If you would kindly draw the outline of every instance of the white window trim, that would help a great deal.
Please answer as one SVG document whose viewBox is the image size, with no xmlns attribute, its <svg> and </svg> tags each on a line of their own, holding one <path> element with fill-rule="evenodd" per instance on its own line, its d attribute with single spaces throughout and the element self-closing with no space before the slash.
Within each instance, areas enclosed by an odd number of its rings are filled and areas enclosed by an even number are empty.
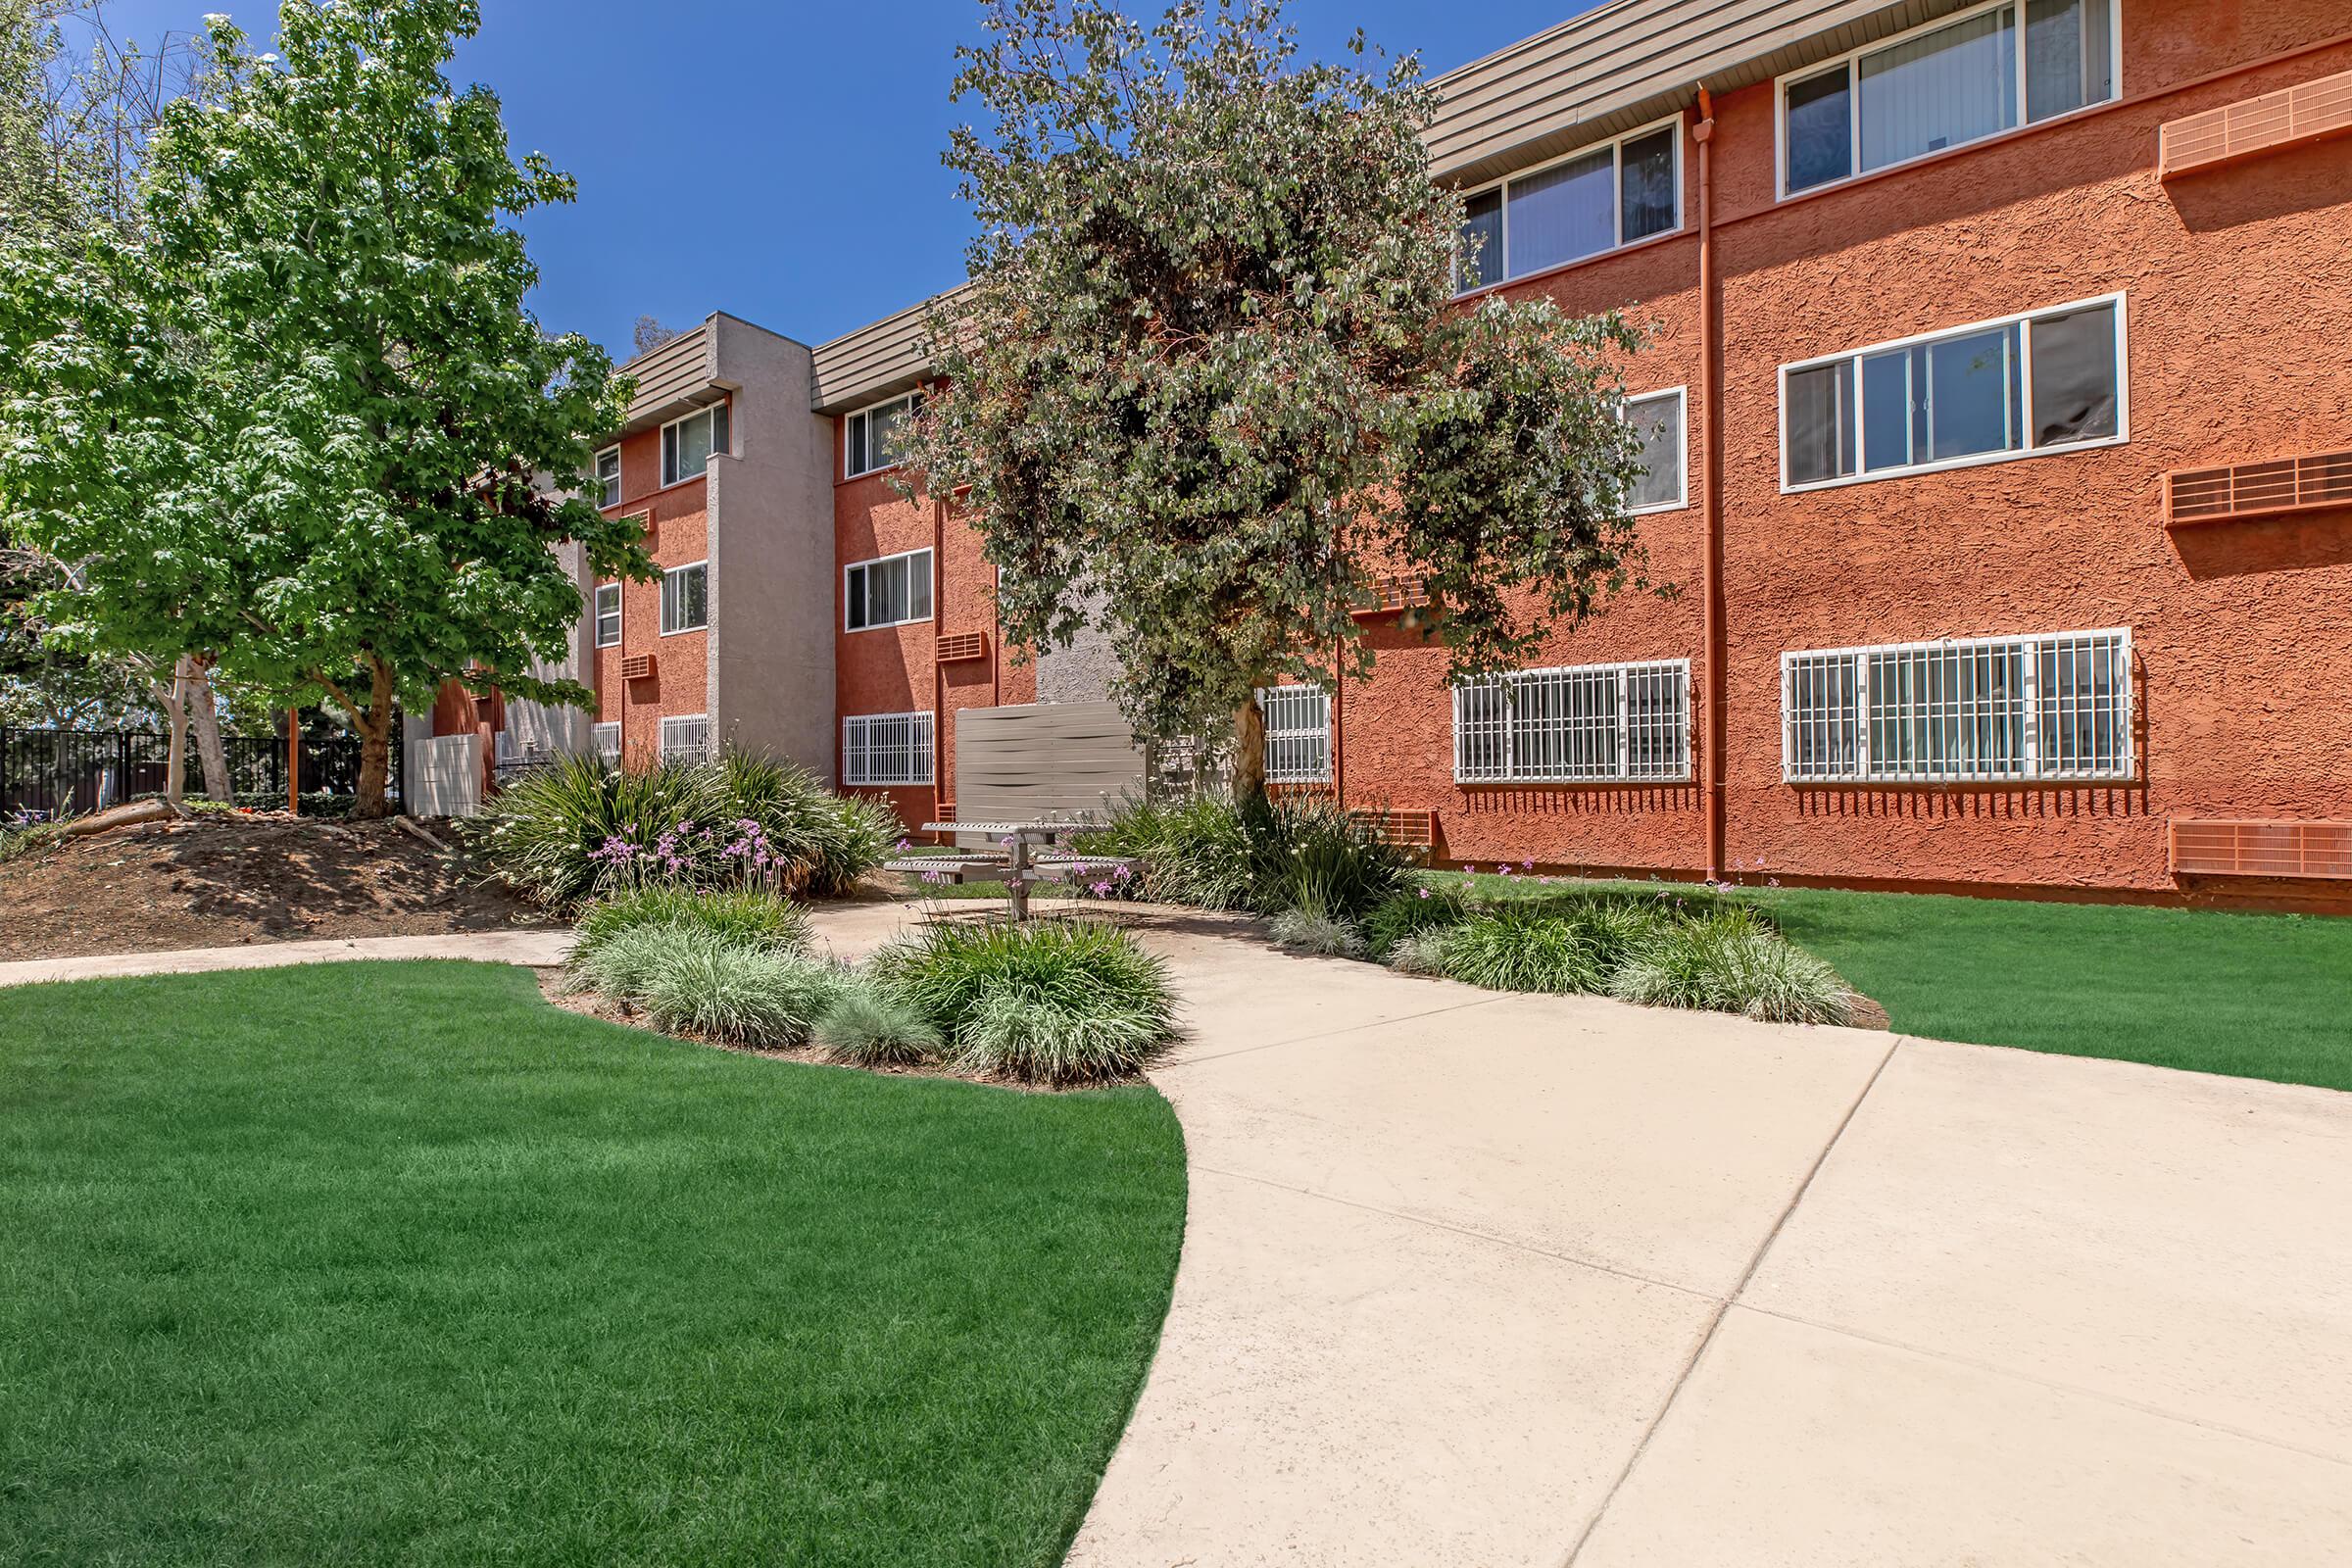
<svg viewBox="0 0 2352 1568">
<path fill-rule="evenodd" d="M 843 471 L 846 480 L 888 470 L 901 466 L 897 461 L 856 469 L 850 468 L 850 424 L 855 419 L 865 416 L 867 423 L 869 458 L 872 450 L 871 443 L 872 415 L 898 405 L 911 405 L 919 393 L 910 390 L 845 413 L 841 419 Z"/>
<path fill-rule="evenodd" d="M 1687 509 L 1690 504 L 1690 471 L 1688 403 L 1688 388 L 1685 384 L 1626 397 L 1623 402 L 1629 411 L 1635 406 L 1667 397 L 1675 398 L 1679 463 L 1676 498 L 1671 501 L 1628 509 L 1627 516 L 1643 516 Z"/>
<path fill-rule="evenodd" d="M 593 645 L 598 649 L 619 646 L 622 640 L 622 627 L 620 621 L 622 607 L 621 585 L 616 583 L 595 585 L 592 593 L 591 612 Z M 603 636 L 604 599 L 607 594 L 612 595 L 614 634 L 609 641 Z"/>
<path fill-rule="evenodd" d="M 1488 679 L 1492 684 L 1545 677 L 1613 674 L 1619 679 L 1616 755 L 1620 771 L 1609 775 L 1557 777 L 1521 773 L 1514 767 L 1504 776 L 1473 776 L 1465 771 L 1460 696 L 1481 682 L 1456 682 L 1450 689 L 1454 781 L 1467 786 L 1566 788 L 1628 785 L 1640 786 L 1690 782 L 1693 776 L 1691 662 L 1688 658 L 1624 662 L 1572 666 L 1544 666 L 1500 672 Z M 1630 677 L 1668 670 L 1679 676 L 1682 701 L 1681 746 L 1682 765 L 1679 771 L 1635 773 L 1631 771 L 1631 706 L 1628 701 Z"/>
<path fill-rule="evenodd" d="M 1560 269 L 1593 261 L 1626 248 L 1623 220 L 1622 146 L 1673 125 L 1675 221 L 1670 227 L 1630 243 L 1643 244 L 1685 232 L 1687 225 L 1683 118 L 1679 113 L 1622 133 L 1607 143 L 1593 142 L 1460 192 L 1464 202 L 1492 191 L 1501 190 L 1499 243 L 1495 248 L 1506 268 L 1509 254 L 1509 185 L 1562 164 L 1587 158 L 1605 144 L 1612 154 L 1612 244 L 1601 250 L 1523 273 L 1483 281 L 1469 288 L 1454 290 L 1453 298 L 1460 299 L 1518 283 Z M 1460 263 L 1458 235 L 1453 268 L 1458 274 Z"/>
<path fill-rule="evenodd" d="M 1864 178 L 1974 146 L 2026 127 L 2046 125 L 2110 107 L 2126 98 L 2123 74 L 2123 31 L 2119 0 L 2108 0 L 2111 94 L 2107 99 L 2038 121 L 2027 121 L 2025 0 L 1988 0 L 1983 4 L 1950 14 L 1777 76 L 1774 85 L 1776 200 L 1787 201 L 1836 189 Z M 1866 171 L 1861 168 L 1860 60 L 1918 36 L 1999 9 L 2006 4 L 2018 6 L 2017 54 L 2018 124 Z M 1849 174 L 1791 191 L 1788 184 L 1787 91 L 1791 84 L 1800 84 L 1840 69 L 1847 71 L 1849 90 Z"/>
<path fill-rule="evenodd" d="M 685 423 L 713 415 L 716 410 L 727 406 L 729 414 L 729 441 L 726 449 L 713 445 L 712 455 L 732 455 L 734 424 L 729 400 L 722 398 L 662 425 L 657 433 L 656 454 L 658 476 L 662 481 L 659 488 L 666 490 L 707 476 L 707 462 L 704 469 L 670 478 L 666 472 L 669 430 Z"/>
<path fill-rule="evenodd" d="M 599 510 L 608 510 L 622 504 L 621 489 L 620 447 L 617 443 L 598 450 L 592 458 L 592 471 L 599 486 Z M 601 473 L 602 461 L 608 454 L 615 459 L 614 471 L 611 482 L 613 494 L 611 499 L 605 499 L 603 479 Z"/>
<path fill-rule="evenodd" d="M 928 710 L 845 715 L 842 720 L 842 769 L 844 786 L 880 788 L 929 786 L 935 782 L 937 741 L 933 714 Z M 916 776 L 902 778 L 875 778 L 870 765 L 860 769 L 856 764 L 861 754 L 852 748 L 852 728 L 891 720 L 909 720 L 920 741 L 910 752 Z M 861 756 L 870 763 L 872 749 L 869 744 Z"/>
<path fill-rule="evenodd" d="M 1990 465 L 2093 451 L 2127 444 L 2131 438 L 2129 346 L 2126 294 L 2121 291 L 1916 334 L 1780 366 L 1778 372 L 1777 431 L 1781 494 L 1803 493 Z M 2028 446 L 1874 470 L 1861 470 L 1863 431 L 1856 429 L 1857 473 L 1793 484 L 1788 478 L 1788 383 L 1789 374 L 1843 362 L 1853 363 L 1856 404 L 1861 401 L 1861 361 L 1866 357 L 2010 325 L 2023 324 L 2020 397 L 2023 407 L 2022 426 Z M 2034 446 L 2032 321 L 2101 306 L 2114 307 L 2117 414 L 2117 432 L 2111 436 L 2047 446 Z"/>
<path fill-rule="evenodd" d="M 660 635 L 665 637 L 709 630 L 710 611 L 708 558 L 698 561 L 663 569 L 662 625 Z M 694 625 L 671 628 L 666 625 L 668 595 L 667 586 L 670 578 L 698 568 L 703 568 L 705 585 L 704 620 Z"/>
<path fill-rule="evenodd" d="M 846 564 L 842 569 L 842 629 L 846 635 L 933 621 L 936 615 L 939 586 L 935 579 L 937 567 L 935 559 L 924 575 L 929 583 L 932 611 L 922 615 L 888 622 L 870 622 L 862 627 L 849 624 L 851 572 L 920 556 L 933 556 L 932 548 L 927 546 L 887 556 Z"/>
<path fill-rule="evenodd" d="M 657 760 L 665 761 L 676 756 L 688 756 L 707 760 L 710 755 L 709 717 L 707 713 L 664 715 L 660 720 L 657 735 Z M 668 739 L 672 725 L 698 723 L 704 726 L 703 745 L 696 751 L 683 753 L 673 750 Z"/>
<path fill-rule="evenodd" d="M 590 734 L 592 755 L 609 761 L 617 762 L 621 755 L 621 723 L 617 720 L 592 722 Z"/>
<path fill-rule="evenodd" d="M 2024 786 L 2057 784 L 2126 784 L 2137 782 L 2135 663 L 2130 627 L 2028 633 L 1785 652 L 1781 656 L 1781 719 L 1784 783 L 1798 786 L 1910 788 L 1959 784 Z M 2024 710 L 2022 769 L 2012 772 L 1988 771 L 1925 773 L 1871 772 L 1869 672 L 1872 656 L 2022 646 L 2029 650 L 2023 662 L 2025 678 L 2018 700 Z M 2117 759 L 2112 768 L 2044 768 L 2038 756 L 2039 644 L 2086 639 L 2108 639 L 2116 642 L 2121 670 Z M 1799 661 L 1849 660 L 1855 663 L 1855 749 L 1851 772 L 1795 771 L 1794 670 Z"/>
</svg>

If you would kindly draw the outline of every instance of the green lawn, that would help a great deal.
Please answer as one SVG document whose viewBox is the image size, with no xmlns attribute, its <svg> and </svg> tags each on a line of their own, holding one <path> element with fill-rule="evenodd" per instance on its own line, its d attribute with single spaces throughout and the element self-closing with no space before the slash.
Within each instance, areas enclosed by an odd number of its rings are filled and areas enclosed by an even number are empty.
<svg viewBox="0 0 2352 1568">
<path fill-rule="evenodd" d="M 355 964 L 0 990 L 0 1563 L 75 1564 L 1046 1564 L 1059 1561 L 1138 1392 L 1168 1300 L 1184 1216 L 1183 1147 L 1170 1108 L 1149 1088 L 1054 1097 L 783 1063 L 668 1041 L 549 1008 L 524 970 L 455 963 Z"/>
<path fill-rule="evenodd" d="M 1897 1031 L 1939 1039 L 1991 1044 L 2352 1090 L 2352 918 L 1782 888 L 1740 893 L 1768 909 L 1789 937 L 1834 965 L 1849 984 L 1886 1006 Z M 1536 880 L 1481 874 L 1471 880 L 1483 894 L 1543 892 Z"/>
</svg>

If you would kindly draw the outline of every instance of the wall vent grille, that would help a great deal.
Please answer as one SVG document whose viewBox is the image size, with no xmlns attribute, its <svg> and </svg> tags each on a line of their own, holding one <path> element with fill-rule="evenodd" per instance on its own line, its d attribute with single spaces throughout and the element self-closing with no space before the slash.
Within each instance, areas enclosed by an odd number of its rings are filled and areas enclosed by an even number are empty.
<svg viewBox="0 0 2352 1568">
<path fill-rule="evenodd" d="M 981 659 L 987 656 L 987 633 L 977 631 L 953 634 L 940 634 L 937 640 L 936 659 L 942 663 Z"/>
<path fill-rule="evenodd" d="M 625 681 L 649 679 L 655 674 L 655 656 L 650 653 L 624 657 L 620 662 L 620 676 Z"/>
<path fill-rule="evenodd" d="M 2265 515 L 2331 507 L 2352 506 L 2352 450 L 2173 473 L 2167 475 L 2166 504 L 2168 524 L 2176 524 Z"/>
<path fill-rule="evenodd" d="M 2159 175 L 2163 178 L 2225 165 L 2279 148 L 2352 130 L 2352 71 L 2321 78 L 2166 123 L 2160 129 Z"/>
<path fill-rule="evenodd" d="M 2174 819 L 2169 826 L 2171 870 L 2177 875 L 2298 879 L 2352 879 L 2352 820 Z"/>
</svg>

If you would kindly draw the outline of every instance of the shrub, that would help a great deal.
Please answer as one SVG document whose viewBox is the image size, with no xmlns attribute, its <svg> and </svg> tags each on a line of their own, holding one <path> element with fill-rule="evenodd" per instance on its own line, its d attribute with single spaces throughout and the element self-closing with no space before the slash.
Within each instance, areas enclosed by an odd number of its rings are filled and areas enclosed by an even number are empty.
<svg viewBox="0 0 2352 1568">
<path fill-rule="evenodd" d="M 1446 949 L 1447 927 L 1431 926 L 1407 934 L 1396 940 L 1388 950 L 1385 962 L 1397 973 L 1440 978 L 1446 974 Z"/>
<path fill-rule="evenodd" d="M 1102 922 L 1066 921 L 936 925 L 877 953 L 867 971 L 881 991 L 905 1004 L 938 1032 L 957 1065 L 1025 1081 L 1063 1084 L 1104 1081 L 1138 1072 L 1175 1040 L 1174 1003 L 1164 966 L 1124 933 Z"/>
<path fill-rule="evenodd" d="M 944 1046 L 938 1030 L 910 1004 L 863 980 L 855 978 L 841 987 L 816 1021 L 813 1038 L 831 1059 L 846 1064 L 870 1067 L 913 1065 L 937 1057 Z"/>
<path fill-rule="evenodd" d="M 1287 951 L 1313 956 L 1359 958 L 1365 956 L 1365 942 L 1353 925 L 1312 909 L 1286 909 L 1272 918 L 1271 931 L 1276 944 Z"/>
<path fill-rule="evenodd" d="M 1469 914 L 1468 905 L 1460 893 L 1450 888 L 1439 891 L 1423 888 L 1392 895 L 1369 911 L 1362 924 L 1366 946 L 1372 956 L 1385 960 L 1404 940 L 1457 924 Z"/>
<path fill-rule="evenodd" d="M 621 892 L 589 906 L 578 919 L 570 960 L 575 963 L 622 932 L 650 925 L 687 926 L 706 931 L 730 944 L 773 953 L 802 954 L 809 939 L 807 914 L 797 906 L 767 891 L 756 888 L 704 891 L 670 885 L 655 885 Z"/>
<path fill-rule="evenodd" d="M 1444 971 L 1451 977 L 1486 989 L 1562 994 L 1602 992 L 1609 975 L 1592 944 L 1575 919 L 1508 905 L 1478 911 L 1443 933 Z"/>
<path fill-rule="evenodd" d="M 662 924 L 647 924 L 616 931 L 591 948 L 575 947 L 566 963 L 572 989 L 593 991 L 618 1002 L 635 1004 L 643 996 L 657 967 L 673 959 L 694 933 L 687 928 Z"/>
<path fill-rule="evenodd" d="M 1851 996 L 1829 965 L 1790 945 L 1751 910 L 1735 906 L 1663 929 L 1617 971 L 1610 992 L 1623 1000 L 1650 1004 L 1739 1012 L 1769 1021 L 1843 1023 L 1851 1016 Z"/>
<path fill-rule="evenodd" d="M 658 1028 L 734 1044 L 785 1046 L 806 1043 L 821 1015 L 846 987 L 843 973 L 799 956 L 732 945 L 704 930 L 674 926 L 639 928 L 660 934 L 648 951 L 635 1000 Z"/>
<path fill-rule="evenodd" d="M 1132 800 L 1120 808 L 1107 826 L 1078 839 L 1079 852 L 1130 858 L 1138 863 L 1142 893 L 1157 902 L 1213 909 L 1251 908 L 1251 852 L 1238 814 L 1230 803 L 1200 795 L 1175 804 Z"/>
<path fill-rule="evenodd" d="M 770 879 L 788 896 L 838 896 L 880 862 L 897 831 L 895 817 L 871 800 L 837 797 L 798 766 L 731 753 L 712 762 L 665 762 L 650 769 L 615 772 L 594 757 L 567 757 L 514 780 L 462 826 L 467 842 L 494 874 L 534 899 L 561 907 L 601 893 L 653 883 L 714 888 Z"/>
<path fill-rule="evenodd" d="M 1164 1051 L 1168 1038 L 1164 1023 L 1152 1009 L 1107 998 L 1085 1002 L 1054 996 L 1033 997 L 1010 991 L 991 991 L 980 997 L 958 1031 L 953 1058 L 959 1067 L 1026 1082 L 1063 1086 L 1113 1081 L 1140 1073 Z"/>
<path fill-rule="evenodd" d="M 1372 829 L 1321 796 L 1285 797 L 1248 808 L 1205 794 L 1173 804 L 1141 801 L 1125 804 L 1107 826 L 1079 840 L 1083 852 L 1129 857 L 1140 863 L 1144 894 L 1160 902 L 1219 909 L 1244 909 L 1269 915 L 1295 907 L 1352 922 L 1402 887 L 1414 861 L 1410 851 L 1383 842 Z"/>
</svg>

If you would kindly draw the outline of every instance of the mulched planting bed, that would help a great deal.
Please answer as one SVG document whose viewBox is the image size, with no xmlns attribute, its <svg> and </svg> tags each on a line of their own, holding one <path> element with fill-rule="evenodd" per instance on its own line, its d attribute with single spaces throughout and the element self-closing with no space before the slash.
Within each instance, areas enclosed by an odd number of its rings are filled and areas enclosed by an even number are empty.
<svg viewBox="0 0 2352 1568">
<path fill-rule="evenodd" d="M 285 813 L 221 811 L 36 844 L 0 864 L 0 961 L 327 938 L 442 934 L 550 925 L 545 913 L 508 889 L 484 884 L 478 871 L 390 821 L 341 822 Z"/>
</svg>

